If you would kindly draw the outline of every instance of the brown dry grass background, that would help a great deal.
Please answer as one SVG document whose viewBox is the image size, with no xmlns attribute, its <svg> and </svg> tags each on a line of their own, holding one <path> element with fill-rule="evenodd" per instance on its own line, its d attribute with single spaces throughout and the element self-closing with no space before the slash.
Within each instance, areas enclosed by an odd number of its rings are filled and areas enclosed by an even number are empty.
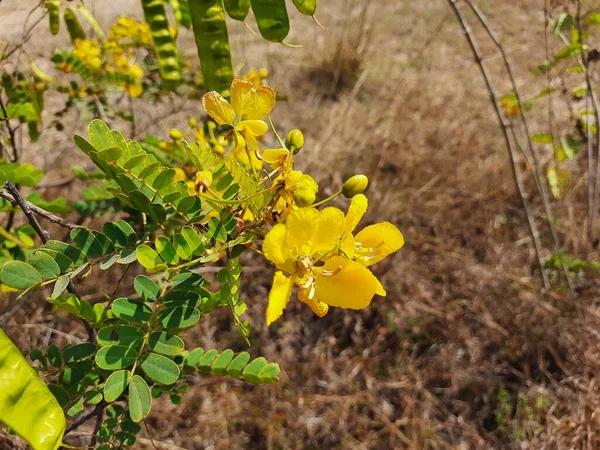
<svg viewBox="0 0 600 450">
<path fill-rule="evenodd" d="M 355 172 L 370 176 L 370 208 L 366 221 L 392 220 L 405 234 L 407 246 L 374 269 L 388 290 L 388 298 L 377 298 L 369 309 L 358 312 L 333 311 L 321 320 L 297 302 L 292 302 L 281 320 L 268 330 L 263 319 L 271 272 L 259 258 L 247 257 L 243 284 L 253 328 L 251 353 L 280 363 L 282 370 L 280 385 L 254 387 L 237 381 L 219 378 L 197 378 L 180 407 L 163 401 L 156 403 L 136 448 L 150 448 L 150 435 L 160 449 L 517 449 L 600 449 L 600 388 L 597 381 L 600 365 L 598 284 L 591 276 L 577 281 L 577 298 L 570 298 L 568 292 L 542 293 L 524 215 L 511 178 L 506 153 L 484 86 L 458 26 L 445 1 L 334 0 L 321 4 L 318 18 L 329 31 L 324 33 L 308 19 L 292 13 L 292 39 L 304 43 L 303 50 L 265 43 L 238 24 L 231 24 L 235 62 L 246 69 L 268 66 L 271 84 L 290 96 L 288 102 L 279 102 L 273 117 L 279 129 L 302 128 L 308 141 L 299 163 L 321 183 L 323 195 Z M 541 0 L 480 1 L 479 3 L 503 37 L 525 95 L 533 95 L 545 86 L 532 72 L 544 59 L 544 20 Z M 52 315 L 48 306 L 32 297 L 15 308 L 12 298 L 0 299 L 1 324 L 24 350 L 50 342 L 65 343 L 84 334 L 65 317 Z M 576 181 L 559 204 L 562 238 L 575 256 L 599 258 L 585 239 L 585 197 L 582 184 Z M 66 177 L 73 162 L 86 162 L 66 135 L 48 133 L 40 145 L 28 148 L 23 158 L 45 167 L 48 182 Z M 244 346 L 225 312 L 204 320 L 184 336 L 189 345 L 243 350 Z M 150 126 L 159 133 L 201 114 L 198 103 L 164 103 L 139 109 L 139 128 Z M 16 39 L 29 3 L 6 0 L 0 5 L 0 38 Z M 50 37 L 44 25 L 27 47 L 35 58 L 47 55 L 52 47 L 66 44 L 65 37 Z M 100 21 L 105 24 L 123 12 L 140 13 L 136 2 L 95 2 Z M 111 280 L 97 278 L 82 289 L 92 299 L 112 289 Z M 501 63 L 490 44 L 484 44 L 494 74 L 498 76 Z M 58 194 L 74 197 L 79 185 L 67 189 L 44 189 L 46 198 Z M 561 103 L 556 102 L 557 129 L 567 127 Z M 534 131 L 543 132 L 547 115 L 532 116 Z M 190 34 L 181 37 L 190 57 L 195 53 Z M 582 157 L 571 170 L 586 167 Z"/>
</svg>

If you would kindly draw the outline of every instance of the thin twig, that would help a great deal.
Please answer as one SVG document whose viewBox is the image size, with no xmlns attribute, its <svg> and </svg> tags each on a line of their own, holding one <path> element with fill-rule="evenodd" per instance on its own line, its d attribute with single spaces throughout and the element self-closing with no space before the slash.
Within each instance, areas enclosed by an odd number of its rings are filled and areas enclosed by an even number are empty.
<svg viewBox="0 0 600 450">
<path fill-rule="evenodd" d="M 526 115 L 524 106 L 516 81 L 509 58 L 498 36 L 479 7 L 470 0 L 464 0 L 466 3 L 475 14 L 484 29 L 492 40 L 494 44 L 499 51 L 511 84 L 512 89 L 521 111 L 519 115 L 527 140 L 528 147 L 533 163 L 533 168 L 534 178 L 546 213 L 556 249 L 560 247 L 559 237 L 554 223 L 553 210 L 547 186 L 542 176 L 542 172 L 538 157 L 533 145 L 530 129 Z"/>
<path fill-rule="evenodd" d="M 476 41 L 471 29 L 456 4 L 457 0 L 446 0 L 453 11 L 457 20 L 461 26 L 473 55 L 486 84 L 489 96 L 495 111 L 505 143 L 509 158 L 512 173 L 515 185 L 516 186 L 528 221 L 529 231 L 533 240 L 534 246 L 544 285 L 548 289 L 551 287 L 550 282 L 544 268 L 544 262 L 542 256 L 542 246 L 539 236 L 536 222 L 528 200 L 527 200 L 525 188 L 521 179 L 513 145 L 508 130 L 511 125 L 505 121 L 501 110 L 499 106 L 500 102 L 490 76 L 484 63 Z"/>
<path fill-rule="evenodd" d="M 589 153 L 592 158 L 588 178 L 588 182 L 593 185 L 592 191 L 594 195 L 590 205 L 589 232 L 590 240 L 592 243 L 596 236 L 595 230 L 595 226 L 598 210 L 598 205 L 600 198 L 599 186 L 600 182 L 600 119 L 599 115 L 600 109 L 597 98 L 592 85 L 590 72 L 589 59 L 588 55 L 583 51 L 584 42 L 583 40 L 584 36 L 581 21 L 581 9 L 582 5 L 581 0 L 578 0 L 575 24 L 577 29 L 579 42 L 582 48 L 581 59 L 586 85 L 586 97 L 592 99 L 592 106 L 594 113 L 596 129 L 594 138 L 597 146 L 595 158 L 596 162 L 595 171 L 593 165 L 594 159 L 593 150 Z"/>
<path fill-rule="evenodd" d="M 18 205 L 25 215 L 29 223 L 34 229 L 44 244 L 50 239 L 49 233 L 44 229 L 42 227 L 38 221 L 31 208 L 30 203 L 25 201 L 21 195 L 17 187 L 11 182 L 7 181 L 3 187 L 12 195 L 12 201 L 8 199 L 12 203 Z"/>
<path fill-rule="evenodd" d="M 13 153 L 12 157 L 10 158 L 11 162 L 17 162 L 19 159 L 18 148 L 17 150 L 16 141 L 15 130 L 10 123 L 10 119 L 8 117 L 7 110 L 0 94 L 0 107 L 3 115 L 4 121 L 8 130 L 9 134 L 9 139 Z"/>
<path fill-rule="evenodd" d="M 57 224 L 65 228 L 73 229 L 78 227 L 77 225 L 70 222 L 25 200 L 21 196 L 22 202 L 21 204 L 15 199 L 14 194 L 10 193 L 0 190 L 0 196 L 14 205 L 23 208 L 22 206 L 26 206 L 27 210 L 40 216 L 45 218 L 53 223 Z"/>
</svg>

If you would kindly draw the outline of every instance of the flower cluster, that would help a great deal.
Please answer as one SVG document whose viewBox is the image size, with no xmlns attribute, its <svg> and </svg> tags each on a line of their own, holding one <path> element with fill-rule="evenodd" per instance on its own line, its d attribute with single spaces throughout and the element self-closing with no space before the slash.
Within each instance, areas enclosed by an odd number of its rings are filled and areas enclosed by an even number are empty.
<svg viewBox="0 0 600 450">
<path fill-rule="evenodd" d="M 354 309 L 366 308 L 376 294 L 385 297 L 386 291 L 368 268 L 403 247 L 404 236 L 392 223 L 384 222 L 369 226 L 354 235 L 354 231 L 367 209 L 368 202 L 363 193 L 369 183 L 365 175 L 356 175 L 350 178 L 336 194 L 315 204 L 319 186 L 312 177 L 293 168 L 294 156 L 304 147 L 304 138 L 299 130 L 290 130 L 284 143 L 273 127 L 274 132 L 280 144 L 280 148 L 260 149 L 259 140 L 270 129 L 266 121 L 275 105 L 275 92 L 270 87 L 237 78 L 231 85 L 229 101 L 217 92 L 208 92 L 203 99 L 204 108 L 217 124 L 227 129 L 231 149 L 224 148 L 223 157 L 236 159 L 254 173 L 259 183 L 273 194 L 264 223 L 273 227 L 266 233 L 262 247 L 263 255 L 277 267 L 270 293 L 266 316 L 267 324 L 271 324 L 281 316 L 292 294 L 293 287 L 298 286 L 298 299 L 309 306 L 314 313 L 321 317 L 326 314 L 330 306 Z M 339 195 L 352 199 L 346 214 L 336 207 L 316 208 Z M 210 185 L 212 178 L 204 171 L 196 175 Z M 197 178 L 195 189 L 201 196 L 201 189 Z"/>
</svg>

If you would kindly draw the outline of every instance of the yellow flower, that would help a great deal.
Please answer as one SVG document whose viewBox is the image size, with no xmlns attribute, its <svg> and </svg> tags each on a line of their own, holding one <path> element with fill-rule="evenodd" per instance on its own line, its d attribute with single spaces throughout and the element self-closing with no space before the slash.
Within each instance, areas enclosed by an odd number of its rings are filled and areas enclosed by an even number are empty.
<svg viewBox="0 0 600 450">
<path fill-rule="evenodd" d="M 75 39 L 74 48 L 71 53 L 78 58 L 88 67 L 95 70 L 100 69 L 102 65 L 102 57 L 100 45 L 98 41 L 91 39 Z"/>
<path fill-rule="evenodd" d="M 311 176 L 296 170 L 283 171 L 274 181 L 272 190 L 280 196 L 274 207 L 274 212 L 278 213 L 281 219 L 285 220 L 293 210 L 298 209 L 293 195 L 305 197 L 315 197 L 318 190 L 318 184 Z"/>
<path fill-rule="evenodd" d="M 379 281 L 366 266 L 382 259 L 400 248 L 403 243 L 402 235 L 396 227 L 386 222 L 367 227 L 354 238 L 351 233 L 366 209 L 366 203 L 354 204 L 346 217 L 338 208 L 329 207 L 319 211 L 314 208 L 302 208 L 292 212 L 286 222 L 275 225 L 266 236 L 262 247 L 265 257 L 277 267 L 269 297 L 266 318 L 268 326 L 281 316 L 290 298 L 294 284 L 300 287 L 298 295 L 299 300 L 308 304 L 315 314 L 321 317 L 327 313 L 329 306 L 353 309 L 362 309 L 369 305 L 375 293 L 384 297 L 386 293 Z M 341 250 L 342 242 L 349 243 L 351 238 L 354 245 L 350 256 Z"/>
<path fill-rule="evenodd" d="M 404 245 L 404 238 L 401 232 L 392 224 L 388 222 L 381 222 L 366 227 L 354 236 L 352 233 L 366 212 L 368 205 L 367 197 L 362 194 L 359 194 L 353 197 L 346 216 L 346 231 L 342 239 L 341 250 L 345 256 L 358 262 L 366 266 L 370 266 L 382 260 L 399 249 Z"/>
<path fill-rule="evenodd" d="M 247 148 L 252 156 L 259 154 L 259 147 L 257 139 L 268 131 L 268 126 L 264 119 L 268 116 L 275 106 L 275 92 L 269 87 L 264 85 L 257 88 L 250 82 L 239 79 L 234 79 L 230 87 L 231 104 L 217 92 L 213 91 L 204 95 L 203 104 L 205 111 L 219 124 L 233 127 L 236 144 L 233 154 L 239 156 Z M 260 167 L 262 162 L 257 158 L 253 165 Z"/>
</svg>

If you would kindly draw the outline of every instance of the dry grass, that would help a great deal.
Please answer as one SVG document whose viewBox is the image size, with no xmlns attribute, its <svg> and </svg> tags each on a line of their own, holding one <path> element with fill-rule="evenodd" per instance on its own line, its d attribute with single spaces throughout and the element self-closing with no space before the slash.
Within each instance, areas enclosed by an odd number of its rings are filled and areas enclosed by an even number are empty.
<svg viewBox="0 0 600 450">
<path fill-rule="evenodd" d="M 265 44 L 234 25 L 234 50 L 247 67 L 269 66 L 274 84 L 291 99 L 277 107 L 274 121 L 283 131 L 296 126 L 306 131 L 307 145 L 301 154 L 304 168 L 315 175 L 323 187 L 337 186 L 349 175 L 359 172 L 369 175 L 371 207 L 366 221 L 391 220 L 405 232 L 407 244 L 401 252 L 375 268 L 388 291 L 388 298 L 375 300 L 371 308 L 360 312 L 332 311 L 325 319 L 317 319 L 297 302 L 291 303 L 282 320 L 268 330 L 263 320 L 270 269 L 244 275 L 244 292 L 254 329 L 252 353 L 279 362 L 283 370 L 280 385 L 255 387 L 222 378 L 197 378 L 181 407 L 159 402 L 146 425 L 154 440 L 188 449 L 388 449 L 392 448 L 479 449 L 592 449 L 600 447 L 598 372 L 600 368 L 598 285 L 596 279 L 581 279 L 576 300 L 563 293 L 541 293 L 523 213 L 511 180 L 505 152 L 487 96 L 460 31 L 444 2 L 353 1 L 324 4 L 318 18 L 330 32 L 326 34 L 305 18 L 294 16 L 292 38 L 301 39 L 306 48 L 299 50 Z M 541 88 L 531 72 L 543 59 L 543 16 L 537 1 L 480 2 L 505 37 L 520 82 L 529 95 Z M 83 337 L 67 319 L 53 316 L 43 303 L 26 303 L 2 324 L 23 349 L 51 341 L 66 343 L 65 337 L 51 333 L 51 328 Z M 599 258 L 583 237 L 581 184 L 576 183 L 561 205 L 561 228 L 566 244 L 578 254 Z M 215 315 L 184 336 L 188 344 L 220 348 L 244 348 L 226 314 Z M 543 130 L 546 116 L 533 117 L 533 128 Z M 50 173 L 67 172 L 68 149 L 62 164 Z M 165 128 L 186 117 L 176 115 L 161 123 Z M 247 266 L 263 267 L 257 258 L 248 257 Z M 103 285 L 86 287 L 89 296 Z M 153 448 L 146 441 L 137 448 Z M 44 328 L 22 326 L 43 323 Z"/>
</svg>

